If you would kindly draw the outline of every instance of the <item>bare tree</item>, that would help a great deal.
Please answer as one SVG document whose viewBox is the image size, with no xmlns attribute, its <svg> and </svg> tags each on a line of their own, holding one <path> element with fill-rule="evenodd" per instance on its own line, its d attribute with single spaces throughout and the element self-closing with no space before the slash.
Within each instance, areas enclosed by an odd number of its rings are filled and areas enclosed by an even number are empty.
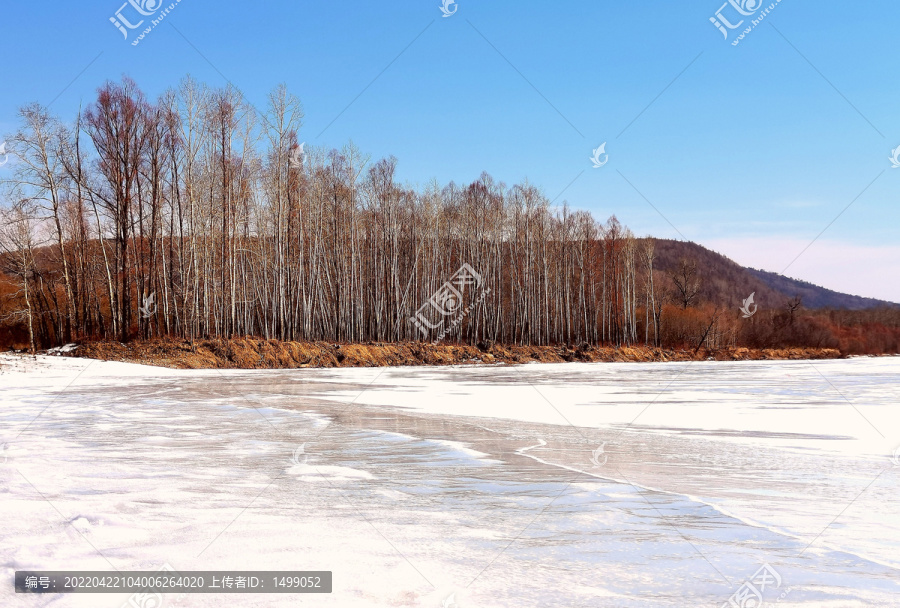
<svg viewBox="0 0 900 608">
<path fill-rule="evenodd" d="M 685 259 L 681 259 L 677 267 L 671 274 L 671 278 L 676 290 L 675 296 L 682 309 L 686 309 L 694 303 L 699 295 L 701 284 L 700 280 L 697 274 L 697 269 L 696 262 Z"/>
<path fill-rule="evenodd" d="M 792 298 L 787 302 L 786 307 L 788 311 L 789 315 L 789 324 L 793 326 L 795 318 L 795 314 L 802 306 L 802 296 L 799 295 Z"/>
<path fill-rule="evenodd" d="M 66 311 L 62 318 L 64 339 L 71 340 L 71 324 L 73 320 L 73 297 L 68 257 L 64 241 L 61 218 L 64 174 L 58 157 L 60 142 L 64 135 L 64 130 L 56 118 L 51 116 L 46 109 L 38 104 L 30 104 L 20 109 L 19 113 L 23 125 L 12 138 L 12 148 L 19 162 L 15 164 L 14 184 L 20 196 L 38 210 L 43 211 L 52 222 L 55 230 L 55 240 L 64 278 Z"/>
<path fill-rule="evenodd" d="M 652 344 L 660 346 L 661 320 L 662 312 L 666 299 L 666 290 L 656 279 L 654 271 L 655 251 L 655 243 L 653 239 L 647 237 L 642 244 L 641 255 L 645 270 L 645 283 L 646 311 L 652 320 L 654 335 Z M 649 343 L 649 321 L 646 325 L 645 342 Z"/>
<path fill-rule="evenodd" d="M 25 306 L 25 311 L 14 310 L 10 316 L 15 317 L 24 316 L 27 323 L 31 353 L 37 352 L 34 324 L 35 308 L 31 285 L 35 278 L 35 261 L 34 252 L 38 244 L 35 232 L 35 222 L 27 201 L 18 201 L 10 209 L 0 212 L 0 257 L 3 272 L 16 278 L 20 284 Z"/>
</svg>

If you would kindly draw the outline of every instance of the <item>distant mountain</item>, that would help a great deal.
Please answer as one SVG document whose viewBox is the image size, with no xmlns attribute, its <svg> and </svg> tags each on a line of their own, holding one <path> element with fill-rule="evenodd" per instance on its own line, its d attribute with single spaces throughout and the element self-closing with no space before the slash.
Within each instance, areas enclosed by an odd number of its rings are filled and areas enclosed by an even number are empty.
<svg viewBox="0 0 900 608">
<path fill-rule="evenodd" d="M 811 309 L 822 308 L 829 308 L 853 310 L 861 310 L 882 307 L 896 307 L 900 308 L 900 304 L 864 297 L 842 293 L 818 286 L 808 282 L 790 278 L 767 271 L 747 268 L 747 270 L 771 288 L 783 294 L 799 295 L 803 297 L 804 306 Z"/>
<path fill-rule="evenodd" d="M 775 273 L 744 267 L 724 256 L 695 243 L 654 238 L 656 255 L 655 269 L 667 274 L 676 269 L 682 258 L 696 263 L 698 275 L 701 279 L 701 295 L 705 300 L 731 306 L 740 306 L 742 299 L 755 292 L 755 300 L 761 307 L 772 308 L 779 307 L 792 297 L 801 296 L 804 308 L 813 309 L 829 308 L 849 310 L 860 310 L 884 307 L 900 308 L 900 304 L 842 293 L 828 289 L 803 281 L 786 277 Z"/>
</svg>

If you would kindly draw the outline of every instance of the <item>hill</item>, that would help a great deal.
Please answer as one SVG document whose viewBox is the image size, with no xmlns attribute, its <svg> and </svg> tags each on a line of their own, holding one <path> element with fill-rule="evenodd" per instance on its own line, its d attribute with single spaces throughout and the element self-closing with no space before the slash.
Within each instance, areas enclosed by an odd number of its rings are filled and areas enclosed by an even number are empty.
<svg viewBox="0 0 900 608">
<path fill-rule="evenodd" d="M 900 304 L 838 292 L 803 281 L 766 271 L 743 267 L 725 256 L 695 243 L 655 238 L 657 259 L 655 263 L 657 269 L 666 274 L 674 273 L 683 258 L 696 263 L 697 273 L 700 280 L 700 295 L 703 300 L 731 307 L 739 307 L 743 299 L 755 292 L 755 301 L 761 308 L 776 309 L 792 298 L 801 296 L 804 308 L 812 309 L 866 310 L 885 307 L 900 308 Z"/>
</svg>

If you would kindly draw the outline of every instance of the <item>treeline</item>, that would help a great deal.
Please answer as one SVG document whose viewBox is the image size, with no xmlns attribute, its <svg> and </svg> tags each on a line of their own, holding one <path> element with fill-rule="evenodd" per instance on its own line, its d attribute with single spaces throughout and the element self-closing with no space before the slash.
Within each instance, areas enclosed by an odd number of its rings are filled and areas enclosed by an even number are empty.
<svg viewBox="0 0 900 608">
<path fill-rule="evenodd" d="M 300 102 L 282 86 L 270 93 L 264 113 L 256 111 L 235 88 L 213 89 L 187 79 L 152 103 L 130 79 L 103 84 L 95 101 L 66 123 L 35 103 L 21 108 L 19 131 L 6 137 L 12 177 L 4 181 L 0 257 L 5 281 L 0 287 L 0 312 L 7 342 L 16 342 L 24 331 L 32 349 L 84 339 L 133 339 L 167 335 L 191 339 L 250 335 L 278 339 L 353 342 L 435 339 L 468 343 L 543 344 L 634 344 L 719 348 L 745 341 L 748 324 L 734 307 L 699 300 L 698 272 L 687 260 L 672 272 L 657 272 L 654 240 L 637 238 L 614 217 L 600 223 L 588 213 L 553 206 L 540 190 L 527 182 L 509 187 L 485 174 L 472 184 L 414 188 L 397 183 L 395 158 L 372 161 L 350 144 L 342 150 L 307 149 L 298 139 L 303 117 Z"/>
</svg>

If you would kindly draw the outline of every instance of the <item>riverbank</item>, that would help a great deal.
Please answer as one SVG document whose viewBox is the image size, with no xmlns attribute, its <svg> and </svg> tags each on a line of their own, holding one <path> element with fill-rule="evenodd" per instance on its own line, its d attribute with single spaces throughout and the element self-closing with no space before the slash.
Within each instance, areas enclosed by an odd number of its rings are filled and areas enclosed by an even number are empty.
<svg viewBox="0 0 900 608">
<path fill-rule="evenodd" d="M 713 351 L 671 350 L 643 346 L 625 347 L 506 346 L 493 344 L 474 346 L 412 342 L 339 344 L 324 342 L 297 342 L 243 338 L 228 340 L 200 340 L 194 341 L 167 339 L 136 341 L 125 344 L 117 342 L 90 342 L 53 350 L 47 353 L 102 360 L 135 363 L 180 369 L 273 369 L 406 366 L 432 366 L 478 364 L 502 364 L 582 362 L 655 362 L 705 360 L 735 361 L 742 360 L 772 360 L 837 359 L 842 357 L 839 350 L 806 348 L 768 349 L 733 348 Z"/>
</svg>

